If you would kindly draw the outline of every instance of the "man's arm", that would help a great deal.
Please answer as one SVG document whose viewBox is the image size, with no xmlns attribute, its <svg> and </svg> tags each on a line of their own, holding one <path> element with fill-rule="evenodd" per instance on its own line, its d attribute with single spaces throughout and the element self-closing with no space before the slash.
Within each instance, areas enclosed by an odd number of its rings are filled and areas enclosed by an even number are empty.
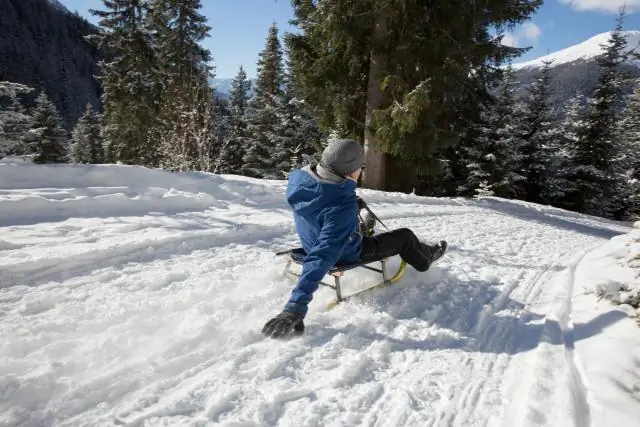
<svg viewBox="0 0 640 427">
<path fill-rule="evenodd" d="M 306 313 L 308 303 L 312 300 L 313 294 L 318 289 L 319 283 L 340 258 L 349 238 L 354 238 L 353 219 L 357 217 L 357 204 L 353 202 L 353 206 L 337 208 L 328 213 L 316 243 L 307 256 L 302 267 L 302 273 L 289 301 L 285 306 L 285 310 Z"/>
</svg>

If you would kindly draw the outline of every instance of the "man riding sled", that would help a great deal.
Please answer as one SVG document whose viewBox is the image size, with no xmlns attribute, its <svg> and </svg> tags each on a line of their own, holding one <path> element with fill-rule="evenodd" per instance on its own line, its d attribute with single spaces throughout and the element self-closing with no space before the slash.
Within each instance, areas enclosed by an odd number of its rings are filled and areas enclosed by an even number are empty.
<svg viewBox="0 0 640 427">
<path fill-rule="evenodd" d="M 300 277 L 283 311 L 264 325 L 261 333 L 274 338 L 280 338 L 295 334 L 301 334 L 304 330 L 304 319 L 310 302 L 321 281 L 336 264 L 367 263 L 398 255 L 411 266 L 421 272 L 427 271 L 434 261 L 443 256 L 448 246 L 444 240 L 432 246 L 420 242 L 411 230 L 404 228 L 370 236 L 362 236 L 359 220 L 359 212 L 364 203 L 356 195 L 357 182 L 365 166 L 365 157 L 363 147 L 354 140 L 342 139 L 331 142 L 323 152 L 319 163 L 308 165 L 289 174 L 286 198 L 292 209 L 296 228 L 301 244 L 307 255 L 303 262 Z"/>
</svg>

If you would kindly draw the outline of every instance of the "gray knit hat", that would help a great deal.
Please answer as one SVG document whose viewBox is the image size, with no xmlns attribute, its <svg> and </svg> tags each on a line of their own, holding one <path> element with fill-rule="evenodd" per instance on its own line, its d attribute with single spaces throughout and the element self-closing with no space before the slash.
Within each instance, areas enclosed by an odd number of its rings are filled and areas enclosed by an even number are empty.
<svg viewBox="0 0 640 427">
<path fill-rule="evenodd" d="M 363 147 L 356 141 L 348 139 L 339 139 L 331 142 L 323 151 L 320 163 L 321 166 L 342 177 L 354 172 L 363 166 L 365 162 L 365 155 Z"/>
</svg>

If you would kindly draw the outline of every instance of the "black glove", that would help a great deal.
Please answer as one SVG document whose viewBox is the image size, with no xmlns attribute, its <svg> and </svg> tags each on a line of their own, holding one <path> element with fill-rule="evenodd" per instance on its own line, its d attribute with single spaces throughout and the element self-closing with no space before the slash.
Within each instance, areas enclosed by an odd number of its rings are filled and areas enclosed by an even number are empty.
<svg viewBox="0 0 640 427">
<path fill-rule="evenodd" d="M 303 313 L 298 313 L 286 311 L 283 311 L 275 317 L 267 322 L 262 329 L 262 333 L 273 338 L 281 338 L 291 334 L 299 335 L 303 333 L 305 328 L 303 320 L 305 316 Z"/>
<path fill-rule="evenodd" d="M 365 202 L 361 197 L 358 196 L 356 197 L 358 206 L 358 210 L 361 210 L 365 208 L 366 207 L 366 203 Z"/>
</svg>

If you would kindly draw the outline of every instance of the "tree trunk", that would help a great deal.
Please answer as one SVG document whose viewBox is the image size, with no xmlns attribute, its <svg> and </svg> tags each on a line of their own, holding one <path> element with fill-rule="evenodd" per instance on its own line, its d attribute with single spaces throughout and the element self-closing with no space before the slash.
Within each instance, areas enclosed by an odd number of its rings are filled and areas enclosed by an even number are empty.
<svg viewBox="0 0 640 427">
<path fill-rule="evenodd" d="M 362 187 L 379 190 L 385 190 L 388 184 L 387 169 L 389 161 L 389 156 L 380 152 L 377 140 L 372 129 L 375 124 L 373 114 L 375 110 L 387 107 L 390 101 L 380 87 L 383 74 L 388 66 L 388 59 L 386 54 L 380 52 L 378 47 L 387 35 L 387 28 L 386 17 L 381 12 L 376 19 L 373 35 L 373 46 L 371 51 L 368 81 L 367 100 L 365 123 L 365 147 L 366 169 L 363 175 L 362 182 Z"/>
</svg>

